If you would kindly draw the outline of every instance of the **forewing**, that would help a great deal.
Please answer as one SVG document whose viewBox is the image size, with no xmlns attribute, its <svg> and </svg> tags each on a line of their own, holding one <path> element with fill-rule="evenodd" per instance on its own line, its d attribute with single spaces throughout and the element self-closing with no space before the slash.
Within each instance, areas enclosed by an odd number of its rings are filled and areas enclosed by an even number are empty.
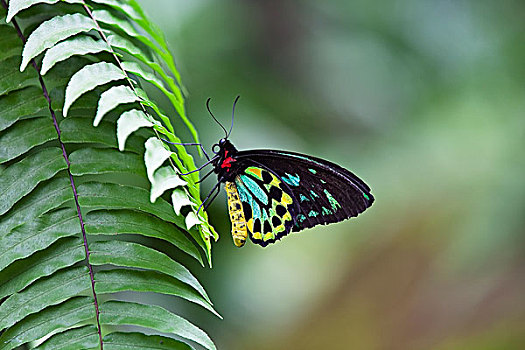
<svg viewBox="0 0 525 350">
<path fill-rule="evenodd" d="M 241 151 L 235 156 L 244 163 L 248 163 L 272 173 L 281 183 L 282 191 L 289 193 L 293 203 L 291 212 L 293 219 L 292 231 L 296 231 L 322 224 L 338 222 L 356 216 L 368 208 L 374 200 L 369 188 L 364 182 L 351 172 L 329 161 L 301 154 L 290 152 L 267 150 Z"/>
</svg>

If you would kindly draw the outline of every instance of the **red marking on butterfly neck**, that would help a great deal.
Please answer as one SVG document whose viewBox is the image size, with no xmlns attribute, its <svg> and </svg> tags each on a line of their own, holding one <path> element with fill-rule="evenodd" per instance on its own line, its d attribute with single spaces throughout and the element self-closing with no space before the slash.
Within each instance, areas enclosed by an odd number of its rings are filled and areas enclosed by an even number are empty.
<svg viewBox="0 0 525 350">
<path fill-rule="evenodd" d="M 221 165 L 221 168 L 231 168 L 231 163 L 237 161 L 231 157 L 232 156 L 228 157 L 228 150 L 225 150 L 225 157 L 226 157 L 223 161 Z M 227 169 L 228 172 L 231 169 Z"/>
</svg>

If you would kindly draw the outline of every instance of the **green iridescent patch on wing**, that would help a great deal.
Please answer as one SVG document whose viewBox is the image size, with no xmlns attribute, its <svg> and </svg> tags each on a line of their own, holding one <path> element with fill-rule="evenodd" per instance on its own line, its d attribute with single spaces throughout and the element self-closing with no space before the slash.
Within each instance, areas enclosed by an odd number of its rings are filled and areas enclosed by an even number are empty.
<svg viewBox="0 0 525 350">
<path fill-rule="evenodd" d="M 263 188 L 255 181 L 249 176 L 245 175 L 240 175 L 240 178 L 244 184 L 253 195 L 260 201 L 265 205 L 269 204 L 268 203 L 268 197 Z"/>
<path fill-rule="evenodd" d="M 322 207 L 322 214 L 325 215 L 332 215 L 333 213 L 333 212 L 325 207 Z"/>
<path fill-rule="evenodd" d="M 286 173 L 285 176 L 282 176 L 282 180 L 291 186 L 299 186 L 300 178 L 298 174 L 294 175 Z"/>
<path fill-rule="evenodd" d="M 331 205 L 333 210 L 336 211 L 338 207 L 341 208 L 341 206 L 338 201 L 334 198 L 328 190 L 324 189 L 324 192 Z"/>
<path fill-rule="evenodd" d="M 252 238 L 255 242 L 260 241 L 264 242 L 273 241 L 289 232 L 293 221 L 292 215 L 290 211 L 293 203 L 292 197 L 281 188 L 282 183 L 275 175 L 268 171 L 257 167 L 248 167 L 243 174 L 239 175 L 235 178 L 235 183 L 237 187 L 240 199 L 243 204 L 247 226 Z M 294 182 L 300 180 L 292 176 Z"/>
<path fill-rule="evenodd" d="M 320 214 L 316 211 L 312 210 L 308 213 L 308 216 L 313 217 L 315 217 L 319 215 Z"/>
</svg>

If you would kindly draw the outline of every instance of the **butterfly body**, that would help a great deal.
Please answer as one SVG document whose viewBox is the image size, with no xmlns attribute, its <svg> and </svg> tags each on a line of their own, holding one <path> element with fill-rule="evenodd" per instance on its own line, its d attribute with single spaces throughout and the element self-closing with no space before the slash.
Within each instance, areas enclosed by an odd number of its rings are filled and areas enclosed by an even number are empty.
<svg viewBox="0 0 525 350">
<path fill-rule="evenodd" d="M 232 224 L 232 235 L 236 246 L 240 247 L 244 245 L 247 235 L 254 243 L 265 246 L 292 232 L 296 232 L 322 224 L 334 223 L 356 216 L 368 208 L 375 201 L 367 185 L 351 172 L 329 161 L 297 153 L 273 150 L 260 150 L 238 151 L 228 139 L 224 138 L 216 145 L 218 149 L 212 163 L 218 178 L 218 184 L 224 183 L 228 198 L 230 217 Z"/>
<path fill-rule="evenodd" d="M 248 234 L 246 225 L 246 221 L 242 207 L 242 203 L 239 197 L 239 194 L 235 185 L 233 182 L 228 182 L 228 180 L 225 184 L 225 190 L 227 194 L 228 198 L 229 211 L 230 215 L 230 219 L 232 223 L 232 235 L 234 243 L 237 247 L 241 247 L 245 244 Z"/>
</svg>

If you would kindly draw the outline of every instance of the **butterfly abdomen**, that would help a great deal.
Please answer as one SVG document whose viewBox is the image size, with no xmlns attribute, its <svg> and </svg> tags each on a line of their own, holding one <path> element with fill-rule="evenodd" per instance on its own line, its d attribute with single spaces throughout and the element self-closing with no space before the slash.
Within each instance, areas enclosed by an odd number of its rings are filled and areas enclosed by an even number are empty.
<svg viewBox="0 0 525 350">
<path fill-rule="evenodd" d="M 237 247 L 241 247 L 245 244 L 247 236 L 247 230 L 245 217 L 242 205 L 236 186 L 233 182 L 225 182 L 225 190 L 227 194 L 228 198 L 228 202 L 230 218 L 232 223 L 232 235 L 234 243 Z"/>
</svg>

